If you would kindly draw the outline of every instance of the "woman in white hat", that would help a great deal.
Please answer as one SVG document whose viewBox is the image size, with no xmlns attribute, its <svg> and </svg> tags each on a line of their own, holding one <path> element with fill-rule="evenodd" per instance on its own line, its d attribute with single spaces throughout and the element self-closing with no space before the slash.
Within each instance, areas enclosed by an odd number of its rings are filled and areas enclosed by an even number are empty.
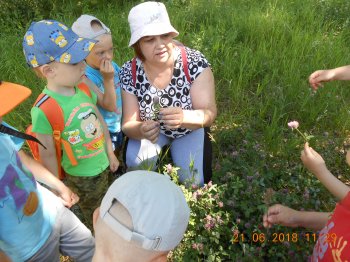
<svg viewBox="0 0 350 262">
<path fill-rule="evenodd" d="M 159 153 L 164 145 L 170 144 L 171 155 L 175 165 L 181 168 L 178 173 L 182 182 L 188 181 L 202 185 L 211 179 L 211 143 L 208 136 L 209 128 L 215 119 L 217 111 L 215 100 L 215 93 L 214 78 L 208 62 L 200 52 L 183 46 L 172 39 L 179 34 L 171 24 L 164 4 L 156 2 L 144 2 L 132 8 L 128 17 L 131 33 L 130 45 L 135 51 L 136 57 L 123 65 L 119 74 L 122 87 L 123 109 L 123 118 L 122 129 L 129 138 L 126 151 L 126 163 L 129 168 L 155 168 Z"/>
</svg>

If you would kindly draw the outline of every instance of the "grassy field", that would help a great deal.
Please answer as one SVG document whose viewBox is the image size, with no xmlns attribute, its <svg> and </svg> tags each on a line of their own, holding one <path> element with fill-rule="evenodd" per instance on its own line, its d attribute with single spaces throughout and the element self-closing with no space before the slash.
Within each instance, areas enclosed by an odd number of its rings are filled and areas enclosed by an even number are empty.
<svg viewBox="0 0 350 262">
<path fill-rule="evenodd" d="M 299 158 L 304 140 L 287 128 L 287 122 L 298 119 L 301 131 L 314 135 L 311 145 L 323 155 L 333 173 L 346 183 L 349 178 L 349 169 L 345 164 L 342 147 L 343 140 L 347 137 L 350 124 L 348 102 L 350 98 L 350 83 L 342 82 L 328 83 L 316 93 L 312 93 L 308 85 L 307 78 L 315 70 L 341 66 L 349 63 L 350 29 L 350 2 L 336 0 L 170 0 L 165 2 L 173 25 L 180 33 L 178 39 L 188 46 L 200 50 L 210 61 L 215 75 L 218 116 L 212 130 L 215 153 L 215 171 L 213 182 L 222 186 L 224 208 L 230 216 L 230 231 L 237 230 L 251 240 L 255 233 L 270 237 L 278 233 L 288 234 L 306 232 L 301 229 L 290 229 L 279 227 L 267 231 L 261 227 L 262 215 L 268 204 L 280 202 L 298 209 L 329 211 L 333 209 L 335 201 L 316 179 L 302 167 Z M 0 65 L 1 79 L 21 83 L 32 88 L 33 94 L 29 100 L 4 119 L 22 130 L 30 123 L 30 107 L 44 85 L 26 66 L 21 47 L 22 38 L 31 21 L 46 18 L 57 19 L 70 26 L 80 14 L 87 13 L 95 15 L 111 28 L 115 47 L 115 61 L 120 65 L 133 57 L 132 50 L 128 48 L 129 30 L 127 22 L 128 11 L 137 1 L 115 1 L 112 5 L 104 1 L 53 1 L 47 6 L 40 1 L 17 0 L 10 4 L 0 3 L 1 25 L 0 36 Z M 300 238 L 295 242 L 285 239 L 276 243 L 257 241 L 231 243 L 224 242 L 221 237 L 224 233 L 218 228 L 221 251 L 198 252 L 198 260 L 221 261 L 227 259 L 241 261 L 261 260 L 276 261 L 286 260 L 295 261 L 306 260 L 312 251 L 313 242 Z M 191 246 L 193 239 L 188 238 L 183 250 Z M 180 260 L 181 252 L 172 259 Z M 9 13 L 6 8 L 11 8 Z"/>
</svg>

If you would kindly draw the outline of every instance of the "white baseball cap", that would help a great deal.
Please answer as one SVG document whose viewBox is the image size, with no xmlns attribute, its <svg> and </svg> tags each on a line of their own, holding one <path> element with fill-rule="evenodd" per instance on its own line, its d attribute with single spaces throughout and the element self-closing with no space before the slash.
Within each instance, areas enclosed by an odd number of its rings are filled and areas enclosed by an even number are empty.
<svg viewBox="0 0 350 262">
<path fill-rule="evenodd" d="M 139 39 L 145 36 L 149 36 L 160 35 L 168 33 L 172 33 L 176 36 L 179 35 L 178 31 L 171 25 L 170 20 L 164 3 L 148 1 L 140 4 L 134 7 L 130 10 L 128 18 L 131 34 L 131 38 L 129 43 L 129 47 L 136 43 Z"/>
<path fill-rule="evenodd" d="M 183 193 L 179 187 L 170 180 L 169 176 L 159 174 L 155 172 L 142 170 L 137 170 L 126 173 L 115 181 L 109 188 L 102 201 L 100 208 L 100 217 L 113 231 L 125 240 L 147 250 L 164 251 L 169 251 L 173 249 L 180 243 L 187 228 L 190 214 L 190 210 L 187 204 Z M 125 207 L 129 213 L 133 224 L 133 231 L 125 226 L 114 216 L 109 211 L 116 201 Z"/>
<path fill-rule="evenodd" d="M 73 32 L 77 34 L 79 36 L 85 38 L 94 39 L 101 35 L 106 34 L 110 34 L 110 29 L 101 21 L 97 18 L 93 16 L 89 15 L 82 15 L 73 23 L 72 28 Z M 92 26 L 92 22 L 95 21 L 101 24 L 102 28 L 103 29 L 96 31 Z"/>
</svg>

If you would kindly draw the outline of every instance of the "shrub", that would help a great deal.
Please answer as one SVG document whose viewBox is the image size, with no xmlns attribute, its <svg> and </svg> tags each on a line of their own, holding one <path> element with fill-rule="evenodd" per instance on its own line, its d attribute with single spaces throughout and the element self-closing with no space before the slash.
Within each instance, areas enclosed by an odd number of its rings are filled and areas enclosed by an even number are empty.
<svg viewBox="0 0 350 262">
<path fill-rule="evenodd" d="M 176 250 L 171 253 L 171 260 L 176 261 L 194 261 L 199 260 L 214 261 L 229 260 L 232 256 L 230 249 L 232 237 L 231 226 L 231 216 L 224 207 L 222 196 L 226 186 L 219 186 L 210 182 L 203 187 L 199 187 L 194 184 L 187 187 L 178 183 L 177 172 L 179 168 L 168 165 L 164 166 L 163 173 L 170 176 L 174 182 L 178 184 L 182 190 L 184 194 L 191 211 L 188 228 L 181 243 Z"/>
</svg>

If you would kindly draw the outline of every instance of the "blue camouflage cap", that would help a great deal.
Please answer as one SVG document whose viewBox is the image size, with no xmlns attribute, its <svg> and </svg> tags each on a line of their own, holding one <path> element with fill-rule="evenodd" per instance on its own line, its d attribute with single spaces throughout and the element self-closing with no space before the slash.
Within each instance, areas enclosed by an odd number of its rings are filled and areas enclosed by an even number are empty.
<svg viewBox="0 0 350 262">
<path fill-rule="evenodd" d="M 69 28 L 60 22 L 53 20 L 43 20 L 38 22 L 33 22 L 26 33 L 23 40 L 23 50 L 28 65 L 33 68 L 55 61 L 68 64 L 75 64 L 80 62 L 86 58 L 97 41 L 80 37 Z"/>
</svg>

